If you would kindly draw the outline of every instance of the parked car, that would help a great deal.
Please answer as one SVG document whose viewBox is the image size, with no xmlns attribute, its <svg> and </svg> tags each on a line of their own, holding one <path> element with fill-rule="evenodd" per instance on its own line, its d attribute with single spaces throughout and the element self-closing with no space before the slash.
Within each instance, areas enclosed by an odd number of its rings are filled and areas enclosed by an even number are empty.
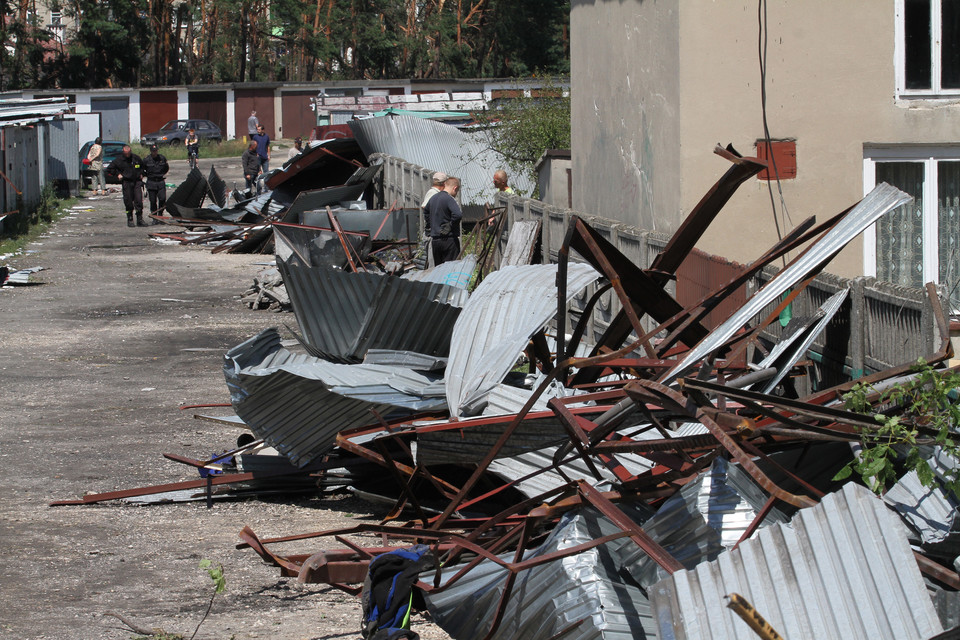
<svg viewBox="0 0 960 640">
<path fill-rule="evenodd" d="M 104 169 L 117 157 L 122 155 L 122 149 L 127 143 L 120 141 L 108 140 L 101 143 L 103 147 L 103 161 Z M 81 148 L 79 153 L 81 172 L 80 180 L 82 185 L 85 186 L 93 179 L 93 172 L 88 164 L 85 163 L 89 150 L 95 141 L 87 141 Z M 119 184 L 118 178 L 112 178 L 105 173 L 105 179 L 107 183 Z"/>
<path fill-rule="evenodd" d="M 183 144 L 189 129 L 194 129 L 198 139 L 220 143 L 223 139 L 220 128 L 214 123 L 208 120 L 196 119 L 188 120 L 172 120 L 168 122 L 157 132 L 143 135 L 141 141 L 143 145 L 148 146 L 152 144 L 163 145 Z"/>
</svg>

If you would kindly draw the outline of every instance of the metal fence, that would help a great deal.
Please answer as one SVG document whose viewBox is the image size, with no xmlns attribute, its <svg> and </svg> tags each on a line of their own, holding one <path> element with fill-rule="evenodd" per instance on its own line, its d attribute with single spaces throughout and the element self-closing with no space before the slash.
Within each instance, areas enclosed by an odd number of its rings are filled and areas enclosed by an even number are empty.
<svg viewBox="0 0 960 640">
<path fill-rule="evenodd" d="M 849 279 L 824 272 L 793 301 L 792 312 L 794 318 L 809 316 L 831 295 L 844 288 L 851 290 L 844 305 L 812 347 L 810 355 L 818 364 L 821 386 L 857 378 L 869 373 L 913 361 L 939 348 L 932 307 L 923 290 L 903 287 L 865 277 Z M 647 267 L 666 245 L 669 236 L 595 216 L 553 206 L 540 201 L 511 195 L 496 194 L 495 205 L 506 207 L 507 229 L 517 220 L 539 220 L 541 225 L 543 261 L 555 262 L 571 217 L 578 214 L 638 266 Z M 682 305 L 693 303 L 731 278 L 745 267 L 720 257 L 694 250 L 678 271 L 674 294 Z M 432 171 L 389 156 L 380 156 L 385 165 L 381 175 L 384 202 L 397 201 L 397 206 L 418 206 L 423 194 L 429 188 Z M 777 273 L 777 268 L 768 267 L 726 302 L 728 308 L 717 308 L 704 323 L 710 328 L 723 320 Z M 599 336 L 619 310 L 619 302 L 609 291 L 597 306 L 588 323 L 588 335 Z M 572 304 L 572 315 L 578 315 L 596 288 L 590 287 Z M 763 335 L 772 342 L 778 340 L 785 328 L 775 321 Z"/>
<path fill-rule="evenodd" d="M 72 120 L 51 120 L 28 125 L 11 125 L 0 127 L 0 165 L 3 171 L 2 188 L 0 192 L 0 215 L 16 212 L 13 216 L 23 218 L 32 216 L 40 203 L 42 189 L 48 184 L 54 185 L 61 195 L 77 194 L 79 190 L 79 124 Z M 6 220 L 5 226 L 9 228 L 18 226 Z"/>
</svg>

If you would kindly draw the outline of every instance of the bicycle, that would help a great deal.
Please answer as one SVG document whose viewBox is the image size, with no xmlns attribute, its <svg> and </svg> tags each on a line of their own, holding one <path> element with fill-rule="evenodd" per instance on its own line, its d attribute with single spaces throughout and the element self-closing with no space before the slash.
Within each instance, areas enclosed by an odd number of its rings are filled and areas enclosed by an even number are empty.
<svg viewBox="0 0 960 640">
<path fill-rule="evenodd" d="M 188 149 L 188 163 L 191 170 L 195 168 L 199 168 L 199 150 L 197 146 L 191 145 Z"/>
</svg>

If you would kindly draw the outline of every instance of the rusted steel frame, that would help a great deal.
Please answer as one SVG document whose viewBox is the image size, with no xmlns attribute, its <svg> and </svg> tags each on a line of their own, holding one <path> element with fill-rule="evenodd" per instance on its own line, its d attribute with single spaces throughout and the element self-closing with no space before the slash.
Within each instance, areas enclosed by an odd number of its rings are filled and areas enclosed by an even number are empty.
<svg viewBox="0 0 960 640">
<path fill-rule="evenodd" d="M 409 477 L 409 481 L 405 481 L 399 472 L 382 439 L 378 439 L 374 441 L 379 449 L 382 457 L 389 463 L 386 465 L 394 479 L 400 487 L 401 491 L 413 505 L 422 524 L 426 526 L 428 519 L 421 506 L 414 492 L 408 484 L 414 480 L 416 471 Z"/>
<path fill-rule="evenodd" d="M 816 497 L 817 501 L 826 495 L 826 494 L 770 457 L 751 442 L 744 442 L 743 447 L 746 451 L 781 471 L 785 475 L 792 480 Z"/>
<path fill-rule="evenodd" d="M 489 640 L 495 633 L 499 627 L 505 613 L 509 597 L 512 592 L 513 586 L 516 580 L 517 572 L 511 571 L 507 576 L 497 604 L 491 626 L 482 640 Z M 514 555 L 514 564 L 519 563 L 522 559 L 524 551 L 529 539 L 529 532 L 528 521 L 524 521 L 521 527 L 519 540 Z"/>
<path fill-rule="evenodd" d="M 484 550 L 466 563 L 451 577 L 441 585 L 442 575 L 438 570 L 435 574 L 433 584 L 429 591 L 441 591 L 454 584 L 479 564 L 490 557 L 485 554 L 491 554 L 493 558 L 498 556 L 514 537 L 524 529 L 526 520 L 512 528 L 492 543 L 489 547 L 478 547 Z M 455 564 L 463 551 L 470 551 L 472 547 L 449 542 L 445 545 L 447 550 L 442 564 L 447 567 Z M 439 542 L 435 545 L 439 548 L 435 553 L 436 557 L 440 559 Z M 473 546 L 476 542 L 469 538 L 465 539 Z"/>
<path fill-rule="evenodd" d="M 573 357 L 575 353 L 576 346 L 580 344 L 594 309 L 603 295 L 613 287 L 612 282 L 607 282 L 599 287 L 595 293 L 590 297 L 581 313 L 581 317 L 573 331 L 571 338 L 568 344 L 568 348 L 562 357 L 558 350 L 558 360 Z"/>
<path fill-rule="evenodd" d="M 960 590 L 960 575 L 935 561 L 914 550 L 914 556 L 921 572 L 943 583 L 956 590 Z"/>
<path fill-rule="evenodd" d="M 766 168 L 767 164 L 756 158 L 745 158 L 735 154 L 731 149 L 725 150 L 718 145 L 714 152 L 734 163 L 708 191 L 692 210 L 670 240 L 664 249 L 653 262 L 649 270 L 663 272 L 668 275 L 674 274 L 727 202 L 744 182 Z"/>
<path fill-rule="evenodd" d="M 316 464 L 304 469 L 288 470 L 278 472 L 256 473 L 251 472 L 213 476 L 211 478 L 149 486 L 89 495 L 77 500 L 68 500 L 51 502 L 48 506 L 70 506 L 90 504 L 119 499 L 157 494 L 172 491 L 196 489 L 205 489 L 209 483 L 214 486 L 235 484 L 249 481 L 299 475 L 305 475 L 311 471 L 319 470 Z"/>
<path fill-rule="evenodd" d="M 455 498 L 435 521 L 432 527 L 439 527 L 449 518 L 486 470 L 539 398 L 559 374 L 571 366 L 587 366 L 601 363 L 609 359 L 615 359 L 628 353 L 633 350 L 629 346 L 602 356 L 580 359 L 569 359 L 555 367 L 545 378 L 524 404 L 520 411 L 512 419 L 491 449 L 479 463 L 474 471 L 460 490 Z M 544 412 L 544 415 L 551 415 L 551 412 Z"/>
<path fill-rule="evenodd" d="M 343 230 L 336 217 L 328 205 L 326 211 L 331 227 L 336 234 L 343 250 L 344 250 L 347 260 L 353 272 L 358 273 L 357 263 L 354 261 L 352 248 L 345 238 Z M 362 270 L 366 271 L 365 266 Z"/>
<path fill-rule="evenodd" d="M 637 385 L 665 398 L 676 406 L 678 410 L 686 410 L 688 414 L 700 422 L 716 437 L 718 441 L 751 476 L 758 484 L 770 494 L 788 503 L 800 508 L 815 506 L 817 502 L 806 496 L 795 495 L 782 489 L 766 476 L 753 460 L 734 439 L 699 407 L 695 405 L 680 393 L 662 384 L 651 381 L 636 381 L 631 385 L 624 387 L 630 395 L 632 385 Z"/>
<path fill-rule="evenodd" d="M 410 477 L 415 477 L 418 472 L 422 474 L 434 487 L 438 493 L 448 498 L 452 497 L 452 492 L 444 487 L 441 481 L 432 474 L 426 466 L 418 465 L 413 468 L 413 475 Z M 392 440 L 409 456 L 411 460 L 415 459 L 414 454 L 405 441 L 396 434 L 391 434 Z"/>
<path fill-rule="evenodd" d="M 578 491 L 582 497 L 622 530 L 628 533 L 631 540 L 635 543 L 662 568 L 670 574 L 683 570 L 683 565 L 628 517 L 599 491 L 585 482 L 581 481 L 578 484 Z"/>
<path fill-rule="evenodd" d="M 737 549 L 744 540 L 750 538 L 770 512 L 777 500 L 774 496 L 770 496 L 745 530 L 732 549 Z"/>
<path fill-rule="evenodd" d="M 363 168 L 365 165 L 358 161 L 354 159 L 349 159 L 342 156 L 324 147 L 319 147 L 320 151 L 354 166 L 358 168 Z M 314 163 L 310 162 L 307 166 Z"/>
<path fill-rule="evenodd" d="M 261 445 L 264 443 L 264 439 L 258 439 L 243 446 L 227 452 L 214 456 L 207 461 L 191 459 L 173 454 L 162 453 L 165 458 L 191 466 L 202 468 L 212 464 L 216 464 L 220 461 L 234 456 L 238 454 Z"/>
<path fill-rule="evenodd" d="M 294 576 L 298 575 L 300 570 L 300 565 L 296 564 L 281 556 L 271 553 L 248 525 L 241 530 L 239 536 L 246 546 L 251 548 L 264 560 L 289 572 Z"/>
<path fill-rule="evenodd" d="M 491 553 L 483 547 L 471 543 L 467 549 L 484 557 L 472 559 L 469 565 L 470 569 L 484 559 L 490 560 L 509 572 L 517 572 L 532 569 L 536 567 L 556 560 L 575 555 L 610 542 L 629 536 L 628 532 L 623 531 L 601 537 L 578 545 L 517 562 L 508 562 Z M 452 578 L 440 585 L 430 585 L 420 582 L 417 586 L 429 592 L 441 592 L 456 583 Z M 461 577 L 468 572 L 466 567 L 457 574 Z"/>
<path fill-rule="evenodd" d="M 795 414 L 827 421 L 848 424 L 861 429 L 870 430 L 878 429 L 879 425 L 874 417 L 845 410 L 772 395 L 749 390 L 737 389 L 706 381 L 683 378 L 677 382 L 683 391 L 689 389 L 704 392 L 720 394 L 739 401 L 752 401 L 756 403 L 770 405 Z"/>
<path fill-rule="evenodd" d="M 342 449 L 376 464 L 383 466 L 387 466 L 388 462 L 380 455 L 368 448 L 350 441 L 349 437 L 343 437 L 343 433 L 339 433 L 336 438 L 337 446 Z M 448 492 L 455 494 L 460 490 L 457 487 L 435 476 L 431 476 L 431 482 L 435 481 L 435 486 L 446 496 Z M 394 461 L 393 464 L 396 469 L 409 476 L 413 476 L 416 472 L 416 469 L 402 463 Z M 446 490 L 441 490 L 441 486 Z"/>
<path fill-rule="evenodd" d="M 554 398 L 548 401 L 548 406 L 555 414 L 570 436 L 570 441 L 594 478 L 598 480 L 603 478 L 596 467 L 587 450 L 590 444 L 587 435 L 581 427 L 576 416 L 569 412 L 568 408 Z M 554 465 L 559 466 L 558 461 L 564 457 L 563 448 L 558 449 L 553 459 Z"/>
<path fill-rule="evenodd" d="M 536 333 L 531 339 L 528 349 L 530 357 L 531 371 L 533 371 L 532 366 L 539 360 L 541 370 L 548 374 L 553 368 L 554 364 L 545 335 L 543 330 Z"/>
<path fill-rule="evenodd" d="M 605 440 L 592 445 L 591 449 L 598 453 L 623 453 L 627 452 L 640 453 L 647 451 L 667 451 L 681 449 L 688 451 L 711 450 L 717 447 L 716 438 L 708 434 L 642 441 L 628 440 L 611 441 Z"/>
<path fill-rule="evenodd" d="M 644 332 L 633 304 L 642 304 L 644 313 L 651 316 L 658 322 L 681 311 L 682 307 L 664 290 L 662 285 L 631 262 L 608 241 L 597 233 L 578 216 L 572 216 L 570 224 L 574 231 L 570 237 L 570 247 L 577 250 L 588 262 L 607 277 L 616 292 L 632 328 L 637 335 L 642 336 Z M 690 347 L 700 341 L 709 332 L 697 322 L 687 329 L 685 343 L 691 339 Z M 645 346 L 649 357 L 656 357 L 655 352 Z"/>
</svg>

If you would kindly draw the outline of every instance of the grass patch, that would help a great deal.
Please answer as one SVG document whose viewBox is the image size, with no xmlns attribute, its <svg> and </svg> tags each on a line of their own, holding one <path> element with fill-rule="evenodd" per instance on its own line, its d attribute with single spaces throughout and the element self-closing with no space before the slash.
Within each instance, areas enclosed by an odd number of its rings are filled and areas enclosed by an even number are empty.
<svg viewBox="0 0 960 640">
<path fill-rule="evenodd" d="M 234 157 L 238 159 L 247 148 L 247 144 L 240 140 L 231 140 L 218 143 L 202 140 L 199 145 L 199 159 L 212 158 Z M 187 160 L 186 146 L 181 143 L 167 146 L 160 146 L 158 151 L 169 160 Z M 133 153 L 141 157 L 149 155 L 149 148 L 138 143 L 130 145 Z"/>
<path fill-rule="evenodd" d="M 59 198 L 52 186 L 48 184 L 41 192 L 41 200 L 36 210 L 31 214 L 17 214 L 4 220 L 4 231 L 0 239 L 0 254 L 18 253 L 28 244 L 47 231 L 52 224 L 66 215 L 66 210 L 77 202 L 78 198 Z"/>
</svg>

